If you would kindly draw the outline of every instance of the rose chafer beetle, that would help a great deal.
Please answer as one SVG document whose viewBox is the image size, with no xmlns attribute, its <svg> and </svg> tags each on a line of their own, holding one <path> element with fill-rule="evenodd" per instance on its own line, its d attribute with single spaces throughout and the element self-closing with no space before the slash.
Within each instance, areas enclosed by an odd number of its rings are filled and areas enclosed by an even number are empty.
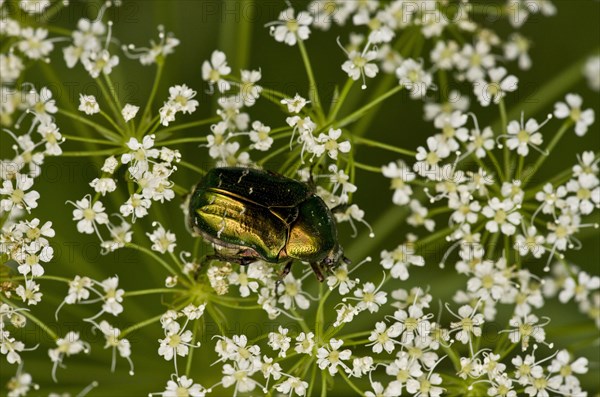
<svg viewBox="0 0 600 397">
<path fill-rule="evenodd" d="M 324 281 L 323 271 L 335 266 L 341 259 L 349 263 L 338 242 L 336 223 L 331 211 L 310 185 L 269 171 L 239 167 L 212 168 L 194 189 L 189 202 L 189 226 L 196 233 L 215 246 L 216 254 L 207 258 L 239 263 L 246 265 L 259 259 L 271 263 L 286 263 L 283 276 L 288 273 L 294 259 L 310 264 L 319 281 Z"/>
</svg>

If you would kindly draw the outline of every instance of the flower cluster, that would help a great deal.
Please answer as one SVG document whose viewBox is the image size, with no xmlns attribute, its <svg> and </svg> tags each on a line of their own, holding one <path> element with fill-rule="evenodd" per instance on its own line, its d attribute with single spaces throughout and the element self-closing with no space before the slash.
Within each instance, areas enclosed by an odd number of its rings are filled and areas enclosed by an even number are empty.
<svg viewBox="0 0 600 397">
<path fill-rule="evenodd" d="M 231 59 L 232 48 L 212 49 L 198 65 L 186 65 L 204 82 L 202 87 L 173 79 L 164 71 L 181 41 L 159 24 L 158 37 L 142 48 L 112 34 L 120 1 L 102 3 L 94 19 L 80 18 L 69 29 L 52 24 L 68 1 L 0 1 L 0 121 L 15 153 L 0 162 L 0 354 L 16 371 L 7 386 L 9 396 L 23 396 L 42 388 L 24 368 L 30 351 L 37 349 L 22 329 L 35 326 L 49 337 L 47 361 L 54 381 L 67 360 L 85 360 L 95 343 L 110 351 L 112 373 L 123 358 L 134 376 L 134 359 L 162 360 L 168 370 L 153 395 L 203 397 L 208 395 L 273 394 L 305 396 L 353 392 L 364 396 L 521 395 L 587 396 L 589 355 L 557 337 L 551 305 L 575 305 L 594 330 L 600 327 L 600 276 L 571 254 L 583 248 L 582 234 L 597 235 L 600 186 L 598 153 L 587 149 L 576 155 L 558 152 L 563 139 L 588 139 L 595 131 L 595 112 L 580 93 L 561 93 L 575 77 L 586 77 L 590 89 L 598 91 L 600 56 L 588 56 L 551 85 L 555 88 L 533 105 L 525 102 L 512 106 L 523 83 L 515 69 L 532 69 L 531 41 L 519 31 L 503 37 L 488 26 L 499 15 L 517 30 L 534 17 L 555 15 L 556 9 L 549 0 L 507 0 L 496 7 L 464 1 L 368 1 L 317 0 L 276 10 L 277 20 L 264 23 L 263 38 L 273 37 L 272 47 L 299 54 L 309 85 L 281 91 L 270 82 L 278 81 L 273 69 L 249 64 L 243 52 Z M 97 277 L 64 267 L 52 241 L 61 239 L 63 224 L 46 215 L 45 196 L 36 183 L 44 173 L 46 156 L 87 157 L 99 167 L 82 198 L 65 188 L 72 230 L 91 238 L 102 257 L 130 252 L 144 268 L 114 269 L 96 268 Z M 270 207 L 258 196 L 230 195 L 239 208 L 215 216 L 216 237 L 196 223 L 194 185 L 212 167 L 241 167 L 271 170 L 298 181 L 323 202 L 328 217 L 317 218 L 300 203 Z M 366 136 L 378 108 L 386 101 L 423 107 L 424 135 L 414 139 L 416 151 Z M 325 93 L 312 47 L 316 35 L 346 26 L 337 43 L 341 50 L 327 55 L 342 83 Z M 27 69 L 39 66 L 50 77 L 55 70 L 80 69 L 89 84 L 72 99 L 50 89 L 52 81 L 34 87 Z M 54 319 L 65 309 L 80 316 L 83 325 L 58 331 L 45 323 L 39 279 L 62 284 Z M 115 84 L 138 68 L 155 74 L 144 100 L 125 98 Z M 372 228 L 363 208 L 376 208 L 382 196 L 368 190 L 367 178 L 390 185 L 389 204 Z M 306 258 L 287 245 L 301 220 L 309 227 L 337 224 L 326 236 L 313 231 L 299 238 Z M 153 343 L 137 345 L 133 333 L 144 327 L 158 329 Z M 570 166 L 542 179 L 544 163 Z M 389 153 L 390 157 L 362 156 L 364 147 Z M 235 39 L 246 49 L 249 36 L 242 26 Z M 208 207 L 229 191 L 219 184 Z M 318 253 L 319 239 L 332 241 L 334 246 Z M 135 299 L 142 299 L 149 311 L 135 310 Z M 78 395 L 83 396 L 99 384 L 95 379 Z M 400 127 L 387 123 L 389 140 Z M 264 250 L 275 251 L 278 260 L 268 261 Z M 270 219 L 283 227 L 271 231 Z M 360 201 L 366 192 L 374 203 Z M 375 264 L 369 254 L 380 251 Z M 487 121 L 497 111 L 497 121 Z"/>
</svg>

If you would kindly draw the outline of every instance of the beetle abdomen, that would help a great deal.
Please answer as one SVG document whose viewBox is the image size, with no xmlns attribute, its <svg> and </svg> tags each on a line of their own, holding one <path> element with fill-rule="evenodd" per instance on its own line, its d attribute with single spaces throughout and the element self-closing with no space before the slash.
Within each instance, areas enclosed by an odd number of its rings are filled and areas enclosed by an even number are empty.
<svg viewBox="0 0 600 397">
<path fill-rule="evenodd" d="M 270 262 L 277 262 L 287 239 L 287 226 L 278 218 L 272 215 L 268 209 L 218 192 L 214 192 L 209 189 L 201 192 L 195 197 L 195 206 L 194 223 L 197 228 L 210 237 L 214 243 L 224 242 L 226 246 L 237 246 L 241 248 L 252 248 L 260 258 Z"/>
</svg>

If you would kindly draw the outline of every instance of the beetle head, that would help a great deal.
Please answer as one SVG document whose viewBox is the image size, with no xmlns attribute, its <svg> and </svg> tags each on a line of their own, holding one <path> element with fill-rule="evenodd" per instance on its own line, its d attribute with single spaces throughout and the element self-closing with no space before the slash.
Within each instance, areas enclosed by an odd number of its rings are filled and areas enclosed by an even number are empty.
<svg viewBox="0 0 600 397">
<path fill-rule="evenodd" d="M 332 268 L 338 265 L 340 261 L 344 261 L 345 263 L 349 264 L 350 260 L 344 256 L 342 247 L 338 243 L 328 254 L 323 260 L 323 265 L 327 268 Z"/>
</svg>

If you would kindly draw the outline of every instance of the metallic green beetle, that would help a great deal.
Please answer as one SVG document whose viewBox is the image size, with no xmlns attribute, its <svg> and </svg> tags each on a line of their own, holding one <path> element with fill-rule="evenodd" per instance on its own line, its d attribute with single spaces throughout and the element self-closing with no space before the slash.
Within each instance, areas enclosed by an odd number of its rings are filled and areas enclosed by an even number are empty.
<svg viewBox="0 0 600 397">
<path fill-rule="evenodd" d="M 269 171 L 238 167 L 212 168 L 195 188 L 189 203 L 189 224 L 193 231 L 215 246 L 217 253 L 209 258 L 239 263 L 245 265 L 259 259 L 272 263 L 287 262 L 284 271 L 284 275 L 288 273 L 294 259 L 309 263 L 320 282 L 324 279 L 322 271 L 330 268 L 342 260 L 349 262 L 338 243 L 336 225 L 333 215 L 321 198 L 316 195 L 309 185 Z"/>
</svg>

